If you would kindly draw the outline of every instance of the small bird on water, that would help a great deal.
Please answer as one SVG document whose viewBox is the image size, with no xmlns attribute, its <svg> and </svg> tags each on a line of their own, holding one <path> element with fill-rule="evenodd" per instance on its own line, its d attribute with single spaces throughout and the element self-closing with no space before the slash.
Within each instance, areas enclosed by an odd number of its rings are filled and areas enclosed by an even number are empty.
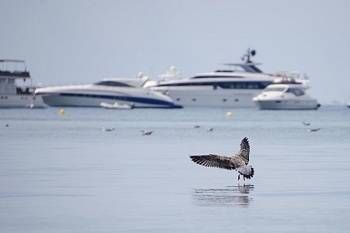
<svg viewBox="0 0 350 233">
<path fill-rule="evenodd" d="M 148 136 L 152 134 L 154 132 L 152 131 L 141 130 L 142 135 L 144 136 Z"/>
<path fill-rule="evenodd" d="M 322 128 L 312 128 L 307 130 L 310 132 L 316 132 L 320 130 Z"/>
<path fill-rule="evenodd" d="M 194 155 L 190 156 L 193 162 L 203 166 L 210 167 L 216 167 L 231 170 L 235 170 L 239 173 L 238 178 L 238 182 L 242 174 L 244 181 L 245 178 L 250 179 L 254 176 L 254 168 L 250 165 L 248 165 L 249 161 L 250 146 L 247 137 L 242 139 L 240 146 L 240 151 L 236 154 L 230 157 L 226 156 L 216 155 L 212 154 L 204 155 Z"/>
<path fill-rule="evenodd" d="M 111 132 L 115 130 L 115 128 L 103 128 L 102 130 L 106 132 Z"/>
<path fill-rule="evenodd" d="M 302 122 L 304 126 L 310 126 L 312 124 L 309 122 L 304 121 Z"/>
</svg>

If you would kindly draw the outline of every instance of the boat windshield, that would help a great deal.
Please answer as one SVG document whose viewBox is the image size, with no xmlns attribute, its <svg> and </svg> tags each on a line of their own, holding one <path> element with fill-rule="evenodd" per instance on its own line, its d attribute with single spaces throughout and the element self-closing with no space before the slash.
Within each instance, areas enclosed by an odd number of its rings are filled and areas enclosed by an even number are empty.
<svg viewBox="0 0 350 233">
<path fill-rule="evenodd" d="M 100 81 L 95 83 L 95 85 L 107 86 L 120 87 L 131 87 L 131 86 L 123 82 L 114 81 L 110 81 L 110 80 L 108 81 Z"/>
<path fill-rule="evenodd" d="M 2 77 L 9 78 L 7 77 L 16 78 L 24 78 L 22 79 L 30 78 L 30 74 L 26 67 L 25 61 L 21 60 L 5 59 L 0 59 L 0 77 Z"/>
<path fill-rule="evenodd" d="M 290 93 L 291 93 L 295 95 L 296 96 L 301 96 L 305 94 L 305 93 L 302 89 L 296 88 L 287 88 L 289 89 L 285 92 Z"/>
<path fill-rule="evenodd" d="M 263 91 L 266 92 L 282 92 L 286 89 L 283 87 L 268 87 Z"/>
</svg>

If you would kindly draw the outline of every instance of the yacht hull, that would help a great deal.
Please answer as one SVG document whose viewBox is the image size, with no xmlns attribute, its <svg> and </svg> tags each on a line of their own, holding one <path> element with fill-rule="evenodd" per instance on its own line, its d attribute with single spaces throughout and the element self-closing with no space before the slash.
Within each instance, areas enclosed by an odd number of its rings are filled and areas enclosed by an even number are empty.
<svg viewBox="0 0 350 233">
<path fill-rule="evenodd" d="M 45 108 L 46 106 L 40 96 L 24 95 L 8 95 L 0 94 L 0 108 Z"/>
<path fill-rule="evenodd" d="M 256 101 L 257 106 L 261 109 L 266 110 L 317 110 L 320 106 L 320 104 L 315 100 L 302 101 L 298 100 L 259 100 L 261 101 Z"/>
<path fill-rule="evenodd" d="M 75 94 L 61 93 L 62 94 L 57 94 L 43 95 L 42 97 L 45 103 L 50 106 L 63 107 L 101 107 L 101 103 L 113 104 L 117 102 L 121 104 L 126 104 L 134 106 L 136 108 L 180 108 L 180 106 L 176 105 L 171 102 L 149 98 L 137 97 L 120 96 L 106 95 L 79 94 Z"/>
<path fill-rule="evenodd" d="M 182 88 L 173 89 L 169 88 L 165 89 L 159 88 L 152 88 L 152 90 L 156 90 L 161 92 L 167 95 L 174 100 L 175 103 L 180 105 L 184 107 L 219 107 L 242 108 L 252 108 L 256 107 L 252 99 L 255 96 L 261 92 L 261 90 L 253 90 L 255 89 L 247 90 L 227 90 L 221 89 L 213 90 L 213 88 L 206 88 L 208 87 L 200 88 L 187 88 Z"/>
</svg>

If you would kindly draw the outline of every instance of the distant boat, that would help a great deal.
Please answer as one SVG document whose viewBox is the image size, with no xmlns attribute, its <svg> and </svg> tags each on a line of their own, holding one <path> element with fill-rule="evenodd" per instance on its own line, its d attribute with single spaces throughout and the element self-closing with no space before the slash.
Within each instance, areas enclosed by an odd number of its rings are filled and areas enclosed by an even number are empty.
<svg viewBox="0 0 350 233">
<path fill-rule="evenodd" d="M 271 74 L 265 73 L 258 68 L 259 63 L 252 62 L 251 58 L 256 55 L 256 51 L 248 49 L 246 54 L 242 57 L 243 63 L 231 63 L 223 64 L 234 68 L 216 70 L 215 72 L 201 73 L 197 74 L 189 78 L 180 78 L 174 67 L 170 67 L 166 74 L 160 76 L 160 80 L 150 80 L 145 83 L 145 87 L 161 92 L 171 97 L 177 103 L 185 107 L 235 107 L 239 108 L 254 107 L 253 97 L 257 95 L 268 85 L 272 83 L 274 79 L 280 77 L 280 74 Z M 300 78 L 300 74 L 296 79 Z"/>
<path fill-rule="evenodd" d="M 35 94 L 42 97 L 45 103 L 51 106 L 85 107 L 101 107 L 101 103 L 109 104 L 110 107 L 117 102 L 120 106 L 126 104 L 138 108 L 182 108 L 178 105 L 168 96 L 148 89 L 143 88 L 144 80 L 134 79 L 126 79 L 118 78 L 116 79 L 106 79 L 92 84 L 82 85 L 58 86 L 40 88 L 36 89 Z"/>
<path fill-rule="evenodd" d="M 257 105 L 260 109 L 277 110 L 314 110 L 319 109 L 320 105 L 317 100 L 309 96 L 305 91 L 307 87 L 303 84 L 292 79 L 283 79 L 266 87 L 262 93 L 252 99 Z M 308 125 L 305 122 L 304 125 Z"/>
<path fill-rule="evenodd" d="M 25 61 L 21 60 L 5 59 L 1 59 L 0 62 L 0 108 L 42 108 L 46 107 L 41 97 L 34 96 L 34 91 L 35 87 L 32 85 L 31 78 L 30 74 L 26 67 Z"/>
<path fill-rule="evenodd" d="M 133 105 L 129 104 L 124 104 L 116 102 L 112 104 L 107 103 L 103 102 L 99 104 L 102 108 L 109 109 L 132 109 L 133 107 Z"/>
</svg>

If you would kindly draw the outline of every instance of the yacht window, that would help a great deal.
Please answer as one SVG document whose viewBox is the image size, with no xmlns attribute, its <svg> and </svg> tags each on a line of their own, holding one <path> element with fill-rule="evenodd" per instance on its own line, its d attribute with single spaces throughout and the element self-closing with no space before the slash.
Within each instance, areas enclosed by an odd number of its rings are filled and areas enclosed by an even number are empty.
<svg viewBox="0 0 350 233">
<path fill-rule="evenodd" d="M 305 94 L 305 93 L 302 89 L 294 88 L 289 88 L 287 91 L 287 93 L 292 93 L 296 96 L 301 96 Z"/>
<path fill-rule="evenodd" d="M 129 87 L 131 86 L 127 84 L 122 82 L 112 81 L 101 81 L 94 84 L 96 84 L 97 85 L 106 86 L 110 86 L 125 87 Z"/>
<path fill-rule="evenodd" d="M 263 89 L 270 84 L 271 84 L 271 82 L 265 81 L 249 81 L 245 82 L 239 81 L 241 82 L 233 81 L 229 81 L 231 82 L 225 81 L 227 82 L 195 82 L 179 83 L 175 83 L 161 84 L 158 86 L 212 86 L 215 91 L 215 88 L 219 87 L 223 89 Z"/>
<path fill-rule="evenodd" d="M 251 82 L 247 84 L 247 89 L 259 89 L 259 85 L 258 84 L 254 82 Z"/>
<path fill-rule="evenodd" d="M 228 76 L 223 76 L 215 75 L 213 76 L 210 75 L 206 76 L 195 76 L 190 79 L 203 79 L 216 78 L 214 79 L 223 78 L 244 78 L 241 76 L 234 75 L 230 76 L 232 75 Z M 221 72 L 223 71 L 218 71 Z M 226 72 L 225 70 L 224 72 Z"/>
<path fill-rule="evenodd" d="M 236 83 L 235 85 L 236 89 L 246 89 L 247 87 L 246 83 Z"/>
</svg>

